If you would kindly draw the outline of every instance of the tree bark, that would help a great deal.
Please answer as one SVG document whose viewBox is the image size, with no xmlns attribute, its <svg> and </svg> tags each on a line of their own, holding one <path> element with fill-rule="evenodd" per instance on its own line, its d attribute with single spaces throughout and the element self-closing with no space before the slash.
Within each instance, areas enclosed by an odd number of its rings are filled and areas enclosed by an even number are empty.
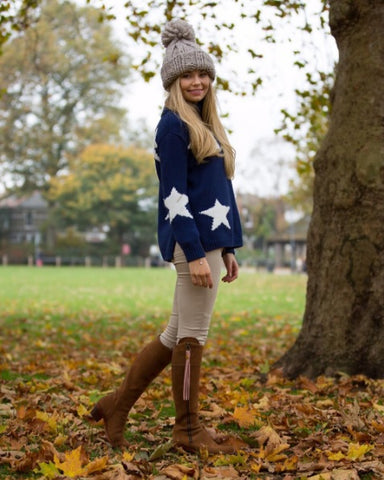
<svg viewBox="0 0 384 480">
<path fill-rule="evenodd" d="M 290 378 L 302 375 L 314 378 L 320 375 L 334 375 L 338 373 L 361 374 L 374 378 L 384 378 L 384 0 L 330 0 L 330 27 L 339 49 L 339 57 L 329 131 L 315 159 L 314 209 L 308 235 L 308 280 L 306 305 L 302 328 L 294 345 L 276 364 Z"/>
</svg>

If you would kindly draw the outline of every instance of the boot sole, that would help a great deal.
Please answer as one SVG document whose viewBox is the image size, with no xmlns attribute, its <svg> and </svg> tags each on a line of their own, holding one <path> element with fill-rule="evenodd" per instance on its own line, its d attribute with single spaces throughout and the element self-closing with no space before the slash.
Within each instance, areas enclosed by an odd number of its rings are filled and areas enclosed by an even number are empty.
<svg viewBox="0 0 384 480">
<path fill-rule="evenodd" d="M 217 455 L 218 454 L 235 454 L 236 450 L 234 447 L 225 445 L 221 446 L 220 444 L 215 445 L 213 448 L 208 445 L 203 444 L 194 446 L 195 445 L 186 444 L 182 442 L 173 440 L 174 447 L 178 447 L 189 453 L 198 453 L 202 450 L 207 450 L 209 454 Z"/>
<path fill-rule="evenodd" d="M 197 447 L 189 446 L 182 444 L 175 444 L 176 447 L 182 448 L 185 452 L 190 453 L 194 453 L 194 454 L 198 453 L 202 450 L 206 450 L 210 455 L 229 455 L 236 454 L 236 450 L 232 448 L 227 449 L 225 448 L 218 448 L 213 449 L 206 446 L 207 445 L 202 445 Z"/>
</svg>

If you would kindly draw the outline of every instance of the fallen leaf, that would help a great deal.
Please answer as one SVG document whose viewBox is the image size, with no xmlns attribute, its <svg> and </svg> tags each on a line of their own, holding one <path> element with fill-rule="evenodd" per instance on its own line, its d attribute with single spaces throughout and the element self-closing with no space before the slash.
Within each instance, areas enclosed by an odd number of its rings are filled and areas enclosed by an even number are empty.
<svg viewBox="0 0 384 480">
<path fill-rule="evenodd" d="M 236 407 L 233 414 L 233 418 L 238 424 L 241 428 L 248 428 L 254 425 L 256 421 L 256 412 L 248 409 L 244 407 Z"/>
<path fill-rule="evenodd" d="M 340 451 L 336 452 L 326 452 L 328 459 L 334 461 L 339 461 L 345 458 L 347 456 Z"/>
<path fill-rule="evenodd" d="M 129 462 L 133 460 L 135 456 L 135 454 L 130 452 L 125 451 L 123 454 L 123 459 Z"/>
<path fill-rule="evenodd" d="M 187 477 L 186 476 L 186 475 L 190 477 L 195 475 L 196 467 L 190 467 L 180 464 L 176 464 L 174 465 L 170 465 L 161 470 L 161 473 L 165 474 L 165 475 L 173 480 L 182 480 Z"/>
<path fill-rule="evenodd" d="M 357 461 L 356 460 L 362 459 L 367 452 L 371 451 L 374 447 L 375 446 L 369 445 L 363 445 L 351 443 L 349 446 L 348 451 L 348 452 L 346 456 L 349 460 Z"/>
<path fill-rule="evenodd" d="M 42 462 L 38 464 L 39 468 L 40 469 L 34 469 L 34 472 L 38 474 L 43 475 L 43 477 L 49 479 L 53 479 L 58 476 L 60 475 L 60 473 L 56 466 L 53 462 L 45 463 Z"/>
<path fill-rule="evenodd" d="M 90 413 L 89 411 L 84 405 L 80 404 L 77 408 L 77 412 L 80 418 L 81 417 L 85 417 L 90 415 Z"/>
<path fill-rule="evenodd" d="M 210 405 L 210 410 L 201 410 L 200 414 L 204 417 L 209 418 L 220 418 L 227 414 L 227 411 L 223 408 L 216 404 L 217 403 L 212 402 Z"/>
<path fill-rule="evenodd" d="M 313 476 L 308 477 L 308 480 L 360 480 L 358 474 L 356 470 L 337 470 L 330 472 L 326 472 Z"/>
<path fill-rule="evenodd" d="M 174 445 L 173 441 L 172 440 L 160 445 L 159 445 L 151 455 L 149 459 L 149 461 L 153 461 L 158 459 L 164 456 Z"/>
<path fill-rule="evenodd" d="M 278 434 L 272 427 L 268 426 L 264 426 L 257 431 L 253 435 L 257 440 L 260 446 L 265 445 L 271 449 L 278 447 L 280 445 L 285 443 Z"/>
<path fill-rule="evenodd" d="M 35 417 L 40 420 L 41 420 L 47 424 L 52 432 L 56 432 L 57 430 L 57 419 L 53 416 L 48 414 L 48 413 L 41 411 L 36 411 L 35 413 Z"/>
<path fill-rule="evenodd" d="M 83 469 L 85 474 L 88 475 L 98 471 L 101 471 L 105 469 L 108 463 L 108 458 L 106 455 L 105 457 L 99 458 L 87 464 Z"/>
<path fill-rule="evenodd" d="M 126 474 L 126 475 L 131 476 L 132 474 L 132 476 L 141 478 L 142 476 L 140 468 L 134 463 L 133 462 L 129 462 L 124 460 L 123 462 L 122 460 L 122 465 Z"/>
<path fill-rule="evenodd" d="M 82 459 L 81 461 L 82 452 L 82 448 L 80 445 L 78 448 L 68 453 L 64 453 L 65 459 L 62 463 L 55 455 L 54 460 L 54 464 L 62 473 L 70 478 L 74 478 L 79 475 L 83 475 L 86 472 L 82 465 Z"/>
<path fill-rule="evenodd" d="M 241 477 L 235 468 L 231 466 L 224 466 L 222 467 L 204 467 L 201 473 L 201 480 L 214 479 L 224 479 L 228 480 L 241 478 Z"/>
</svg>

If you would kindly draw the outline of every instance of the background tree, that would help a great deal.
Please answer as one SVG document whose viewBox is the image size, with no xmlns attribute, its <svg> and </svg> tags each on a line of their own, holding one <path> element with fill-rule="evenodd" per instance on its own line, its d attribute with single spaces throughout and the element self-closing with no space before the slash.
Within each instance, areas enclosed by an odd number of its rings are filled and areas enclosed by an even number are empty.
<svg viewBox="0 0 384 480">
<path fill-rule="evenodd" d="M 280 135 L 295 148 L 295 169 L 297 173 L 297 178 L 290 181 L 290 189 L 287 199 L 293 207 L 310 215 L 313 207 L 314 159 L 328 130 L 331 105 L 331 98 L 334 81 L 334 71 L 326 72 L 320 71 L 315 74 L 307 73 L 308 86 L 304 89 L 296 89 L 298 104 L 297 110 L 292 114 L 285 109 L 282 110 L 283 120 L 281 127 L 274 131 Z"/>
<path fill-rule="evenodd" d="M 69 166 L 69 173 L 53 178 L 50 183 L 49 199 L 56 204 L 56 216 L 63 222 L 61 226 L 71 226 L 76 225 L 82 231 L 95 227 L 99 228 L 108 227 L 109 235 L 114 241 L 118 253 L 123 243 L 130 243 L 134 254 L 147 256 L 149 246 L 156 242 L 157 183 L 154 170 L 152 154 L 145 150 L 132 147 L 128 148 L 100 144 L 88 146 L 78 157 L 71 158 Z"/>
<path fill-rule="evenodd" d="M 80 8 L 69 2 L 51 0 L 40 2 L 39 19 L 22 34 L 15 37 L 7 43 L 0 59 L 0 90 L 4 92 L 0 99 L 0 142 L 3 148 L 0 153 L 1 176 L 24 190 L 47 189 L 49 180 L 67 168 L 68 154 L 77 154 L 87 143 L 115 141 L 120 140 L 120 127 L 125 111 L 118 107 L 122 86 L 128 75 L 127 62 L 117 41 L 113 39 L 110 25 L 99 22 L 99 10 L 90 7 Z"/>
<path fill-rule="evenodd" d="M 307 300 L 303 326 L 296 343 L 278 363 L 288 376 L 331 374 L 341 371 L 351 374 L 361 373 L 371 377 L 384 377 L 384 184 L 383 165 L 384 135 L 383 122 L 384 100 L 384 2 L 332 0 L 330 4 L 330 24 L 339 49 L 340 57 L 337 72 L 329 131 L 315 159 L 314 209 L 308 237 L 308 277 Z"/>
<path fill-rule="evenodd" d="M 35 17 L 38 6 L 41 0 L 22 0 L 16 5 L 14 0 L 3 0 L 0 4 L 0 53 L 2 53 L 3 46 L 15 32 L 23 32 L 28 28 Z"/>
</svg>

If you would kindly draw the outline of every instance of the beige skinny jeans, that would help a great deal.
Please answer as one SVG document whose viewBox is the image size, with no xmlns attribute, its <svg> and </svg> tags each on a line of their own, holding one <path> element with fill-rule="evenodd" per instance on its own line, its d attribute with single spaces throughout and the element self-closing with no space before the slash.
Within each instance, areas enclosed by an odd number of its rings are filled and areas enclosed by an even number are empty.
<svg viewBox="0 0 384 480">
<path fill-rule="evenodd" d="M 171 349 L 183 338 L 189 337 L 197 339 L 201 345 L 205 344 L 207 339 L 210 325 L 211 317 L 217 294 L 221 271 L 223 263 L 222 258 L 222 249 L 214 250 L 206 253 L 206 258 L 210 267 L 213 284 L 212 289 L 193 285 L 187 260 L 180 246 L 176 243 L 173 261 L 177 273 L 177 277 L 174 295 L 173 309 L 167 327 L 160 336 L 161 342 L 166 346 Z"/>
</svg>

